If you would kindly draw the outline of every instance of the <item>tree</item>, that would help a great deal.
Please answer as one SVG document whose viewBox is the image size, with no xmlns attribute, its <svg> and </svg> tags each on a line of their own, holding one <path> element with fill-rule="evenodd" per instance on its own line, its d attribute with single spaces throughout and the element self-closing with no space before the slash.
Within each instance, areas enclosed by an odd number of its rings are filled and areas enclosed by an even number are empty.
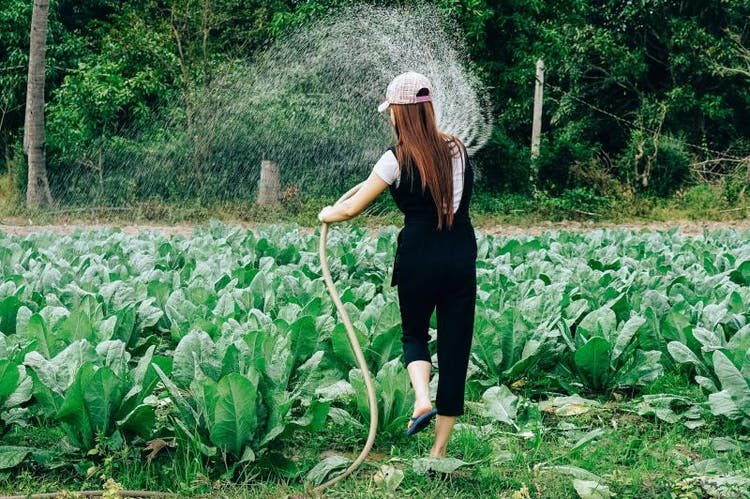
<svg viewBox="0 0 750 499">
<path fill-rule="evenodd" d="M 731 38 L 734 43 L 733 54 L 737 60 L 735 64 L 731 66 L 727 65 L 717 64 L 717 68 L 720 74 L 725 75 L 741 75 L 750 79 L 750 48 L 743 45 L 741 36 L 737 34 L 730 34 Z"/>
<path fill-rule="evenodd" d="M 34 208 L 51 205 L 52 201 L 47 175 L 45 151 L 44 103 L 46 36 L 49 6 L 49 0 L 34 0 L 32 13 L 26 107 L 24 133 L 24 150 L 28 158 L 27 207 Z"/>
</svg>

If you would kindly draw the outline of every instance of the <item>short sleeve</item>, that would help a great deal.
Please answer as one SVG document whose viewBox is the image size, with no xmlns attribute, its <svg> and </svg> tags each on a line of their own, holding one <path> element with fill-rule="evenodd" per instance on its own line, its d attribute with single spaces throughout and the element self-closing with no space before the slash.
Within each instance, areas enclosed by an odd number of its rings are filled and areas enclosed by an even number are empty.
<svg viewBox="0 0 750 499">
<path fill-rule="evenodd" d="M 375 173 L 384 181 L 391 186 L 400 176 L 400 171 L 397 159 L 390 149 L 384 153 L 374 166 L 373 171 Z"/>
</svg>

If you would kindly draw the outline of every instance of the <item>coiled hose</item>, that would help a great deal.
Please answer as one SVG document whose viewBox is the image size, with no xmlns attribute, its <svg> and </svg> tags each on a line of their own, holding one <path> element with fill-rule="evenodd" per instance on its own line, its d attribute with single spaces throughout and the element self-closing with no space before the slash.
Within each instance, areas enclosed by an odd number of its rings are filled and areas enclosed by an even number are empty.
<svg viewBox="0 0 750 499">
<path fill-rule="evenodd" d="M 353 350 L 363 375 L 367 391 L 370 414 L 370 425 L 368 437 L 364 447 L 359 455 L 349 467 L 342 473 L 313 489 L 313 493 L 320 493 L 325 489 L 344 479 L 355 471 L 367 457 L 373 445 L 376 435 L 378 419 L 377 399 L 372 378 L 349 316 L 344 307 L 337 290 L 333 282 L 327 260 L 327 247 L 328 223 L 324 222 L 321 227 L 319 252 L 321 268 L 328 291 L 335 305 L 341 320 L 344 324 Z M 336 205 L 351 197 L 358 191 L 362 184 L 358 184 L 343 195 L 335 204 Z"/>
</svg>

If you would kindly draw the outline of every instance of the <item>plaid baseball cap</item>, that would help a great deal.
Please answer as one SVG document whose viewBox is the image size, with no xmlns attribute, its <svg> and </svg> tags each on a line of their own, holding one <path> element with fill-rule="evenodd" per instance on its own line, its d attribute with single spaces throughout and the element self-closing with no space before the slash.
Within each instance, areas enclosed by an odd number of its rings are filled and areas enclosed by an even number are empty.
<svg viewBox="0 0 750 499">
<path fill-rule="evenodd" d="M 387 88 L 386 95 L 386 99 L 378 108 L 378 112 L 385 112 L 391 104 L 411 104 L 432 101 L 432 85 L 427 77 L 419 73 L 410 71 L 399 75 L 393 79 Z M 421 89 L 427 89 L 427 95 L 417 96 Z"/>
</svg>

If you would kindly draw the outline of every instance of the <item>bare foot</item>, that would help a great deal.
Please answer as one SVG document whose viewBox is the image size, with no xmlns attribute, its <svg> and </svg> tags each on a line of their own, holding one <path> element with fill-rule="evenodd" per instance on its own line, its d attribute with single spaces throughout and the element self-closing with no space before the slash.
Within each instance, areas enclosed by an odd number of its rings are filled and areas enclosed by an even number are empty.
<svg viewBox="0 0 750 499">
<path fill-rule="evenodd" d="M 414 409 L 412 417 L 415 418 L 432 410 L 432 404 L 427 399 L 423 401 L 415 401 Z M 407 429 L 411 427 L 414 421 L 410 420 L 407 423 Z"/>
</svg>

